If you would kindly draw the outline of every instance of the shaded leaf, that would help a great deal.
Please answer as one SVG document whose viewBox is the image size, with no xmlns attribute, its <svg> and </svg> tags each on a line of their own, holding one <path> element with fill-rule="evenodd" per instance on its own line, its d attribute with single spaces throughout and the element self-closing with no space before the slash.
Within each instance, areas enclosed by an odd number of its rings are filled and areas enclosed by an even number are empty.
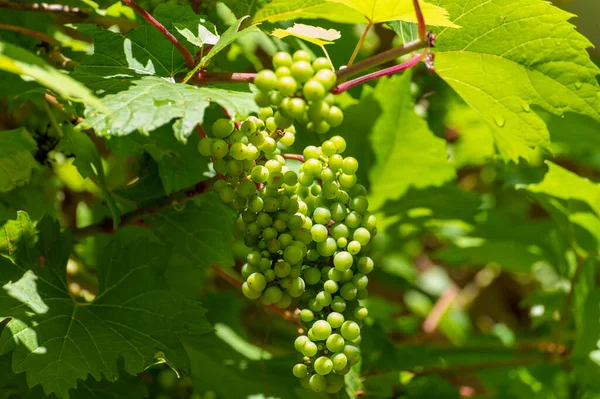
<svg viewBox="0 0 600 399">
<path fill-rule="evenodd" d="M 14 129 L 15 130 L 0 131 L 0 192 L 5 192 L 28 183 L 31 177 L 32 170 L 38 166 L 31 152 L 37 149 L 37 145 L 28 132 L 24 128 Z"/>
</svg>

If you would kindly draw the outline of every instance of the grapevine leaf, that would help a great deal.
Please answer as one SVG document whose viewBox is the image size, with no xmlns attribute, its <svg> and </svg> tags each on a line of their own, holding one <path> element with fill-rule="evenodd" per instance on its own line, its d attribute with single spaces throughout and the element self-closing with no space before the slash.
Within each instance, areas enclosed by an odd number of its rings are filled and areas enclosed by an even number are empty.
<svg viewBox="0 0 600 399">
<path fill-rule="evenodd" d="M 403 43 L 407 43 L 419 38 L 418 33 L 418 24 L 413 22 L 397 21 L 392 21 L 387 23 L 402 40 Z"/>
<path fill-rule="evenodd" d="M 103 101 L 110 112 L 100 114 L 96 108 L 86 108 L 86 125 L 101 134 L 122 136 L 127 135 L 137 130 L 144 132 L 149 132 L 167 123 L 173 119 L 177 119 L 173 125 L 174 134 L 181 142 L 186 142 L 196 125 L 201 124 L 204 119 L 204 112 L 210 102 L 214 102 L 225 108 L 232 117 L 237 118 L 257 111 L 252 94 L 248 92 L 235 91 L 211 87 L 198 87 L 176 83 L 162 78 L 149 76 L 138 80 L 126 91 L 105 96 Z"/>
<path fill-rule="evenodd" d="M 204 195 L 193 201 L 189 201 L 185 206 L 185 212 L 172 208 L 153 214 L 145 220 L 160 237 L 179 255 L 188 258 L 196 265 L 207 268 L 214 264 L 227 266 L 233 264 L 233 257 L 231 251 L 231 243 L 233 239 L 234 215 L 231 209 L 224 205 L 217 196 L 209 195 Z"/>
<path fill-rule="evenodd" d="M 377 23 L 398 20 L 417 22 L 412 1 L 408 0 L 368 0 L 364 1 L 358 0 L 305 0 L 301 1 L 279 0 L 274 0 L 267 5 L 257 13 L 253 20 L 254 23 L 265 21 L 273 22 L 304 18 L 316 19 L 321 18 L 336 22 L 353 24 L 358 23 Z M 429 25 L 454 27 L 458 27 L 448 19 L 447 13 L 444 9 L 428 3 L 421 2 L 421 6 L 425 19 Z"/>
<path fill-rule="evenodd" d="M 447 157 L 444 140 L 435 137 L 428 127 L 426 122 L 414 113 L 414 103 L 410 94 L 411 73 L 405 74 L 387 79 L 381 79 L 375 88 L 374 97 L 379 103 L 382 113 L 372 128 L 370 139 L 376 161 L 370 170 L 371 194 L 370 198 L 373 209 L 379 208 L 386 200 L 399 198 L 411 187 L 422 188 L 430 186 L 438 186 L 455 177 L 455 172 Z"/>
<path fill-rule="evenodd" d="M 66 153 L 75 155 L 75 160 L 73 165 L 77 167 L 79 172 L 83 178 L 90 177 L 96 182 L 101 189 L 113 219 L 113 227 L 116 228 L 120 223 L 120 211 L 113 197 L 106 184 L 106 180 L 102 160 L 92 139 L 86 133 L 64 126 L 63 131 L 64 135 L 61 140 L 58 148 Z"/>
<path fill-rule="evenodd" d="M 129 32 L 124 36 L 118 33 L 88 25 L 79 26 L 80 31 L 92 37 L 94 41 L 94 55 L 83 58 L 81 64 L 75 69 L 74 76 L 93 90 L 103 93 L 107 93 L 125 90 L 133 81 L 148 75 L 156 75 L 164 77 L 172 77 L 177 73 L 187 68 L 185 60 L 178 50 L 154 27 L 145 22 L 142 26 Z M 204 20 L 193 12 L 190 7 L 185 7 L 165 4 L 157 6 L 154 16 L 185 45 L 192 51 L 196 48 L 187 42 L 178 31 L 188 29 L 195 32 Z"/>
<path fill-rule="evenodd" d="M 270 34 L 280 39 L 289 36 L 293 36 L 309 42 L 319 46 L 330 44 L 341 37 L 341 33 L 334 29 L 325 29 L 320 27 L 294 23 L 294 27 L 290 27 L 284 30 L 282 29 L 276 29 Z"/>
<path fill-rule="evenodd" d="M 189 42 L 198 47 L 202 47 L 206 44 L 213 45 L 217 43 L 220 37 L 216 32 L 214 25 L 210 24 L 207 21 L 202 24 L 198 24 L 198 30 L 197 34 L 193 33 L 188 27 L 181 28 L 177 26 L 180 24 L 176 24 L 176 28 L 178 32 L 184 36 Z M 204 25 L 209 25 L 209 28 L 208 28 Z"/>
<path fill-rule="evenodd" d="M 186 82 L 202 67 L 207 65 L 212 58 L 221 51 L 238 39 L 249 33 L 261 32 L 256 26 L 251 26 L 245 29 L 239 30 L 242 23 L 249 16 L 245 16 L 240 18 L 225 31 L 218 41 L 202 59 L 200 63 L 191 71 L 186 76 L 184 80 Z"/>
<path fill-rule="evenodd" d="M 4 290 L 0 298 L 0 318 L 11 318 L 0 337 L 0 353 L 13 352 L 13 372 L 18 373 L 26 372 L 30 388 L 41 384 L 47 396 L 54 392 L 59 398 L 69 398 L 69 390 L 76 388 L 77 380 L 84 380 L 91 376 L 98 381 L 103 377 L 113 381 L 120 375 L 118 366 L 121 360 L 126 373 L 136 374 L 155 362 L 157 355 L 168 359 L 179 367 L 188 368 L 188 359 L 178 338 L 181 333 L 204 333 L 210 329 L 200 305 L 164 288 L 165 284 L 161 275 L 168 262 L 168 254 L 164 247 L 140 239 L 126 244 L 115 238 L 104 250 L 98 262 L 99 294 L 91 303 L 78 303 L 70 296 L 66 279 L 66 264 L 71 252 L 70 232 L 61 233 L 58 223 L 46 219 L 34 226 L 26 213 L 20 212 L 16 220 L 7 222 L 0 231 L 0 280 Z"/>
<path fill-rule="evenodd" d="M 532 105 L 536 105 L 556 114 L 571 112 L 583 114 L 600 121 L 600 104 L 599 87 L 596 78 L 599 70 L 590 60 L 586 50 L 592 44 L 568 22 L 572 15 L 557 8 L 548 2 L 539 0 L 498 1 L 480 0 L 437 0 L 437 4 L 448 9 L 453 21 L 464 26 L 461 30 L 444 29 L 437 35 L 436 54 L 436 72 L 490 125 L 498 150 L 504 159 L 516 161 L 521 157 L 528 159 L 531 155 L 531 148 L 549 146 L 549 133 L 543 121 L 532 109 Z"/>
<path fill-rule="evenodd" d="M 98 98 L 94 96 L 90 90 L 75 80 L 57 70 L 38 57 L 24 49 L 14 45 L 0 41 L 0 70 L 7 71 L 35 81 L 44 86 L 50 89 L 62 97 L 70 99 L 82 101 L 88 104 L 97 106 L 99 109 L 103 109 L 102 104 Z"/>
<path fill-rule="evenodd" d="M 0 131 L 0 192 L 10 191 L 14 188 L 28 183 L 31 177 L 32 170 L 38 166 L 31 153 L 38 148 L 35 142 L 24 128 L 20 128 L 14 130 Z"/>
</svg>

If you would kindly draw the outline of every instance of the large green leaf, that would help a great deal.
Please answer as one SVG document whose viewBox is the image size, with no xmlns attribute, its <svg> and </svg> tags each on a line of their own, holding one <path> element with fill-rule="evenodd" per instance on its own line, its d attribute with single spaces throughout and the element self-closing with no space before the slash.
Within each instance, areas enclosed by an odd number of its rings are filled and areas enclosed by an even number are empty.
<svg viewBox="0 0 600 399">
<path fill-rule="evenodd" d="M 75 71 L 74 76 L 96 92 L 107 93 L 123 90 L 135 80 L 148 75 L 156 75 L 164 77 L 171 77 L 187 68 L 185 60 L 179 51 L 154 27 L 145 22 L 142 26 L 129 32 L 124 36 L 119 33 L 89 25 L 80 26 L 79 30 L 93 38 L 94 42 L 94 54 L 84 58 Z M 193 32 L 197 30 L 204 20 L 193 12 L 190 7 L 160 4 L 153 15 L 193 53 L 195 47 L 187 42 L 182 34 L 177 31 L 188 29 Z"/>
<path fill-rule="evenodd" d="M 188 201 L 183 210 L 172 208 L 154 214 L 145 220 L 165 243 L 172 247 L 178 255 L 188 258 L 196 265 L 202 267 L 209 267 L 214 264 L 228 266 L 233 264 L 233 257 L 231 251 L 231 247 L 233 239 L 234 221 L 234 215 L 231 209 L 221 202 L 218 196 L 204 195 L 192 201 Z"/>
<path fill-rule="evenodd" d="M 137 130 L 148 133 L 164 125 L 173 119 L 177 119 L 173 125 L 175 136 L 184 143 L 197 125 L 204 121 L 204 112 L 211 102 L 216 103 L 225 108 L 232 117 L 241 117 L 257 110 L 251 92 L 236 91 L 212 87 L 198 87 L 178 83 L 162 78 L 149 76 L 138 80 L 127 90 L 119 93 L 105 96 L 102 101 L 108 109 L 109 113 L 101 113 L 95 108 L 86 109 L 86 125 L 96 130 L 99 134 L 120 136 L 129 134 Z"/>
<path fill-rule="evenodd" d="M 75 160 L 73 165 L 77 167 L 82 177 L 90 177 L 98 184 L 101 189 L 113 219 L 113 227 L 116 228 L 120 223 L 120 211 L 113 197 L 106 184 L 106 180 L 102 160 L 92 139 L 85 133 L 81 131 L 76 131 L 68 126 L 63 129 L 64 135 L 59 144 L 59 149 L 69 154 L 75 155 Z"/>
<path fill-rule="evenodd" d="M 28 183 L 31 177 L 32 170 L 37 166 L 37 164 L 31 152 L 38 148 L 35 142 L 24 128 L 20 128 L 14 130 L 0 131 L 0 192 L 10 191 L 14 188 Z"/>
<path fill-rule="evenodd" d="M 343 23 L 377 23 L 398 20 L 416 22 L 416 17 L 412 1 L 408 0 L 310 0 L 297 1 L 285 0 L 274 0 L 257 12 L 253 20 L 254 23 L 266 21 L 272 22 L 303 18 L 321 18 Z M 456 27 L 456 25 L 449 21 L 446 11 L 442 8 L 426 2 L 420 2 L 426 21 L 431 25 Z"/>
<path fill-rule="evenodd" d="M 0 231 L 0 279 L 3 289 L 0 299 L 0 319 L 11 318 L 0 338 L 1 354 L 13 351 L 13 371 L 17 373 L 26 372 L 29 386 L 41 384 L 47 396 L 54 392 L 59 398 L 68 398 L 70 389 L 75 388 L 78 380 L 84 380 L 91 376 L 98 380 L 104 377 L 110 380 L 118 379 L 119 362 L 127 373 L 136 374 L 155 362 L 157 357 L 166 357 L 178 367 L 188 368 L 188 360 L 177 335 L 185 332 L 202 333 L 210 329 L 199 304 L 165 288 L 166 283 L 161 276 L 168 264 L 168 254 L 164 247 L 141 240 L 128 242 L 126 246 L 118 239 L 113 240 L 105 249 L 98 262 L 99 295 L 90 303 L 78 303 L 70 296 L 66 279 L 66 263 L 71 253 L 71 238 L 68 232 L 61 234 L 58 224 L 46 219 L 34 227 L 27 214 L 20 212 L 16 221 L 8 221 Z"/>
<path fill-rule="evenodd" d="M 461 25 L 462 29 L 445 29 L 438 33 L 435 59 L 437 73 L 457 91 L 465 101 L 481 115 L 491 127 L 499 152 L 505 160 L 517 161 L 521 157 L 529 159 L 531 147 L 548 147 L 549 135 L 543 120 L 532 110 L 532 106 L 537 105 L 557 114 L 572 112 L 584 114 L 600 121 L 600 104 L 599 87 L 596 78 L 599 70 L 590 60 L 586 50 L 591 44 L 587 39 L 577 32 L 568 21 L 572 15 L 555 7 L 548 2 L 539 0 L 438 0 L 435 2 L 449 11 L 453 22 Z"/>
<path fill-rule="evenodd" d="M 0 41 L 0 69 L 29 78 L 50 89 L 60 96 L 70 99 L 82 101 L 88 104 L 97 106 L 102 110 L 102 105 L 99 99 L 93 95 L 90 90 L 72 78 L 52 67 L 40 58 L 24 49 L 9 43 Z"/>
<path fill-rule="evenodd" d="M 414 113 L 414 102 L 410 93 L 411 73 L 406 73 L 399 76 L 381 79 L 375 88 L 374 96 L 383 112 L 374 125 L 369 138 L 377 161 L 371 167 L 369 174 L 371 185 L 371 194 L 370 198 L 373 209 L 377 209 L 387 200 L 397 199 L 411 187 L 420 188 L 431 186 L 438 186 L 454 178 L 455 172 L 446 152 L 445 141 L 434 136 L 423 119 Z"/>
</svg>

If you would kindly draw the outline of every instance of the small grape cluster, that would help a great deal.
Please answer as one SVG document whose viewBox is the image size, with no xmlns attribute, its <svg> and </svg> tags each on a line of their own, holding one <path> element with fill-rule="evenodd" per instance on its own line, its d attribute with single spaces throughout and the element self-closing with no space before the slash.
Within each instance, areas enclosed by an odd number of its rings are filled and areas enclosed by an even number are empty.
<svg viewBox="0 0 600 399">
<path fill-rule="evenodd" d="M 266 69 L 259 72 L 253 82 L 258 90 L 255 96 L 256 103 L 262 107 L 277 107 L 274 117 L 278 126 L 285 128 L 292 125 L 295 119 L 306 126 L 308 130 L 323 134 L 328 132 L 330 128 L 339 126 L 343 120 L 343 114 L 340 108 L 333 104 L 334 95 L 328 92 L 336 85 L 336 75 L 327 58 L 320 57 L 311 62 L 311 57 L 306 51 L 300 50 L 291 55 L 284 52 L 277 52 L 273 58 L 273 66 L 275 71 Z"/>
</svg>

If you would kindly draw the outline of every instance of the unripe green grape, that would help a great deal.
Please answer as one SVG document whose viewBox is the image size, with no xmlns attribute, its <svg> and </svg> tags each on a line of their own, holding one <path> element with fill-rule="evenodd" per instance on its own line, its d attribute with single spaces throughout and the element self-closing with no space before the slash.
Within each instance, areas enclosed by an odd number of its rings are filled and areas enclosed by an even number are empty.
<svg viewBox="0 0 600 399">
<path fill-rule="evenodd" d="M 312 240 L 316 242 L 322 242 L 326 240 L 328 236 L 328 232 L 327 228 L 323 225 L 319 224 L 316 224 L 312 226 L 311 231 Z"/>
<path fill-rule="evenodd" d="M 317 340 L 325 340 L 331 335 L 332 329 L 330 325 L 327 321 L 323 320 L 317 320 L 311 327 L 315 336 Z"/>
<path fill-rule="evenodd" d="M 287 76 L 291 76 L 291 71 L 289 67 L 287 66 L 283 66 L 276 68 L 275 73 L 278 78 L 279 78 Z"/>
<path fill-rule="evenodd" d="M 315 312 L 320 312 L 323 308 L 323 306 L 317 301 L 313 298 L 314 299 L 309 300 L 308 305 L 310 310 L 314 311 Z M 315 340 L 317 339 L 315 338 L 314 338 Z"/>
<path fill-rule="evenodd" d="M 346 142 L 344 138 L 338 135 L 330 138 L 331 141 L 335 144 L 337 149 L 337 153 L 339 154 L 343 153 L 346 149 Z"/>
<path fill-rule="evenodd" d="M 332 300 L 332 302 L 330 306 L 332 310 L 336 312 L 343 313 L 345 310 L 347 305 L 345 300 L 343 298 L 337 297 Z"/>
<path fill-rule="evenodd" d="M 368 315 L 368 310 L 367 308 L 363 306 L 360 306 L 356 308 L 354 312 L 354 317 L 359 320 L 364 320 Z"/>
<path fill-rule="evenodd" d="M 324 183 L 322 190 L 323 196 L 328 199 L 334 199 L 338 196 L 339 192 L 339 188 L 336 183 L 332 182 L 328 183 Z"/>
<path fill-rule="evenodd" d="M 305 98 L 309 101 L 318 101 L 323 99 L 325 95 L 326 91 L 325 87 L 317 80 L 310 79 L 306 82 L 303 87 L 303 94 Z"/>
<path fill-rule="evenodd" d="M 281 51 L 276 53 L 273 57 L 272 61 L 273 63 L 273 67 L 276 69 L 282 67 L 288 67 L 292 65 L 293 61 L 292 56 L 288 53 Z"/>
<path fill-rule="evenodd" d="M 295 235 L 296 241 L 298 241 L 306 245 L 309 244 L 312 240 L 312 236 L 310 230 L 311 226 L 308 227 L 310 228 L 302 228 L 297 231 L 296 231 Z M 306 220 L 311 220 L 307 218 Z"/>
<path fill-rule="evenodd" d="M 228 153 L 229 149 L 228 145 L 225 141 L 220 139 L 215 139 L 217 140 L 213 140 L 211 144 L 211 148 L 212 156 L 218 159 L 224 158 Z"/>
<path fill-rule="evenodd" d="M 292 297 L 296 298 L 300 296 L 304 293 L 305 289 L 305 282 L 302 278 L 298 277 L 293 279 L 292 280 L 290 286 L 287 290 L 288 294 Z"/>
<path fill-rule="evenodd" d="M 306 269 L 305 269 L 303 273 L 304 280 L 307 284 L 312 285 L 316 284 L 320 281 L 321 277 L 321 273 L 320 273 L 319 269 L 311 267 Z"/>
<path fill-rule="evenodd" d="M 269 107 L 271 103 L 270 95 L 267 92 L 259 91 L 255 93 L 254 100 L 256 104 L 260 107 Z"/>
<path fill-rule="evenodd" d="M 261 301 L 265 304 L 273 304 L 280 301 L 282 297 L 283 294 L 280 288 L 276 286 L 271 286 L 267 288 L 266 288 L 261 297 Z M 274 276 L 274 271 L 273 274 Z"/>
<path fill-rule="evenodd" d="M 368 289 L 365 288 L 365 289 L 358 290 L 356 297 L 357 300 L 362 300 L 367 298 L 368 296 Z"/>
<path fill-rule="evenodd" d="M 303 83 L 309 80 L 313 76 L 314 72 L 310 63 L 306 61 L 297 61 L 292 64 L 290 69 L 293 77 L 299 82 Z"/>
<path fill-rule="evenodd" d="M 284 173 L 284 182 L 285 184 L 293 186 L 297 184 L 298 180 L 298 178 L 297 174 L 293 171 L 289 170 Z"/>
<path fill-rule="evenodd" d="M 291 245 L 293 241 L 293 237 L 289 234 L 288 233 L 284 233 L 279 236 L 278 239 L 280 242 L 282 249 L 284 249 Z"/>
<path fill-rule="evenodd" d="M 270 104 L 272 106 L 279 106 L 282 102 L 284 99 L 284 97 L 280 92 L 276 91 L 272 91 L 269 96 Z"/>
<path fill-rule="evenodd" d="M 353 255 L 357 255 L 361 251 L 362 247 L 360 243 L 358 241 L 354 240 L 353 240 L 348 243 L 346 248 L 349 253 Z"/>
<path fill-rule="evenodd" d="M 241 181 L 238 187 L 238 194 L 243 198 L 248 198 L 256 194 L 256 185 L 250 180 L 244 180 L 242 181 Z"/>
<path fill-rule="evenodd" d="M 329 69 L 331 68 L 331 64 L 327 58 L 323 57 L 318 57 L 312 62 L 312 66 L 315 71 L 318 71 L 322 69 Z"/>
<path fill-rule="evenodd" d="M 228 184 L 223 180 L 218 180 L 213 184 L 213 188 L 215 192 L 219 193 L 223 188 L 228 187 Z"/>
<path fill-rule="evenodd" d="M 307 309 L 302 309 L 300 313 L 300 317 L 301 321 L 306 323 L 311 322 L 314 318 L 314 314 L 311 310 Z"/>
<path fill-rule="evenodd" d="M 284 309 L 289 307 L 291 305 L 292 301 L 292 299 L 290 295 L 284 292 L 283 291 L 281 299 L 277 302 L 275 304 L 276 307 L 280 309 Z"/>
<path fill-rule="evenodd" d="M 353 278 L 352 282 L 357 289 L 358 290 L 362 290 L 366 288 L 368 284 L 368 278 L 365 274 L 361 273 L 356 273 Z"/>
<path fill-rule="evenodd" d="M 338 177 L 338 180 L 341 187 L 345 189 L 349 189 L 353 187 L 356 183 L 357 179 L 357 176 L 353 174 L 354 175 L 350 175 L 343 173 Z"/>
<path fill-rule="evenodd" d="M 276 198 L 270 197 L 265 199 L 264 206 L 265 211 L 272 213 L 277 211 L 279 208 L 279 202 Z"/>
<path fill-rule="evenodd" d="M 332 297 L 330 293 L 324 291 L 320 291 L 322 292 L 319 292 L 315 298 L 315 299 L 320 305 L 324 307 L 329 306 L 332 300 Z"/>
<path fill-rule="evenodd" d="M 347 238 L 349 234 L 349 230 L 347 226 L 345 224 L 341 223 L 336 223 L 331 226 L 331 236 L 335 239 L 343 238 Z"/>
<path fill-rule="evenodd" d="M 230 135 L 234 131 L 235 127 L 234 122 L 229 119 L 224 118 L 220 118 L 215 121 L 212 126 L 212 132 L 215 137 L 220 138 L 224 138 Z"/>
<path fill-rule="evenodd" d="M 249 235 L 257 236 L 259 235 L 261 231 L 259 226 L 258 225 L 258 224 L 253 222 L 253 223 L 248 223 L 246 233 Z"/>
<path fill-rule="evenodd" d="M 323 134 L 327 133 L 330 129 L 330 125 L 325 121 L 320 121 L 315 124 L 314 125 L 314 131 L 319 134 Z"/>
<path fill-rule="evenodd" d="M 227 141 L 228 141 L 230 145 L 234 144 L 235 143 L 243 143 L 245 144 L 248 140 L 247 136 L 243 133 L 239 131 L 236 131 L 229 136 Z"/>
<path fill-rule="evenodd" d="M 267 168 L 269 172 L 276 172 L 281 173 L 282 171 L 282 166 L 277 160 L 271 159 L 272 160 L 268 160 L 265 164 L 266 169 Z"/>
<path fill-rule="evenodd" d="M 277 148 L 276 143 L 274 139 L 270 137 L 265 137 L 265 138 L 264 142 L 260 148 L 266 153 L 270 153 L 274 151 Z"/>
<path fill-rule="evenodd" d="M 219 195 L 222 201 L 226 203 L 231 203 L 234 201 L 235 197 L 235 192 L 231 187 L 227 186 L 222 189 L 219 193 Z"/>
<path fill-rule="evenodd" d="M 320 356 L 322 357 L 317 358 L 314 363 L 314 369 L 316 373 L 322 375 L 326 375 L 330 373 L 333 369 L 333 364 L 332 360 L 325 356 Z"/>
<path fill-rule="evenodd" d="M 287 147 L 289 147 L 293 145 L 295 141 L 295 135 L 289 132 L 285 132 L 283 136 L 281 137 L 280 142 L 283 145 Z"/>
<path fill-rule="evenodd" d="M 201 155 L 206 156 L 211 156 L 212 154 L 212 139 L 208 137 L 205 137 L 200 140 L 198 144 L 198 150 Z"/>
<path fill-rule="evenodd" d="M 345 345 L 345 341 L 344 339 L 340 334 L 334 333 L 329 336 L 326 341 L 326 345 L 327 349 L 331 352 L 338 352 L 342 351 Z"/>
<path fill-rule="evenodd" d="M 329 167 L 334 171 L 336 171 L 340 170 L 343 164 L 343 158 L 342 156 L 338 154 L 333 154 L 329 159 Z"/>
<path fill-rule="evenodd" d="M 274 121 L 277 127 L 281 129 L 283 129 L 287 128 L 291 126 L 293 122 L 293 120 L 284 116 L 279 112 L 276 112 L 274 117 Z"/>
<path fill-rule="evenodd" d="M 307 113 L 308 118 L 313 122 L 318 122 L 323 120 L 327 118 L 329 114 L 330 108 L 329 104 L 324 101 L 314 101 L 308 106 Z"/>
<path fill-rule="evenodd" d="M 248 299 L 252 299 L 253 300 L 257 299 L 261 296 L 261 292 L 253 291 L 245 281 L 242 285 L 242 292 Z"/>
<path fill-rule="evenodd" d="M 358 168 L 358 161 L 353 157 L 347 157 L 343 159 L 342 169 L 343 173 L 349 175 L 353 175 L 357 172 Z"/>
<path fill-rule="evenodd" d="M 293 94 L 297 89 L 297 84 L 295 79 L 291 76 L 283 76 L 278 78 L 277 85 L 277 89 L 283 96 L 287 96 Z"/>
<path fill-rule="evenodd" d="M 334 258 L 334 265 L 337 270 L 344 271 L 349 270 L 352 266 L 353 262 L 353 258 L 351 254 L 345 251 L 340 251 L 342 252 L 337 253 Z"/>
<path fill-rule="evenodd" d="M 314 180 L 314 177 L 310 175 L 303 172 L 300 172 L 299 176 L 298 174 L 298 181 L 302 186 L 309 187 L 313 184 Z"/>
<path fill-rule="evenodd" d="M 340 108 L 339 108 L 335 106 L 331 106 L 329 112 L 329 113 L 326 118 L 327 123 L 333 127 L 336 127 L 342 124 L 344 118 L 343 113 Z"/>
<path fill-rule="evenodd" d="M 333 255 L 337 249 L 337 245 L 335 240 L 331 237 L 328 237 L 325 241 L 318 243 L 317 243 L 316 247 L 320 255 L 324 257 L 328 257 Z"/>
<path fill-rule="evenodd" d="M 293 61 L 304 61 L 309 62 L 311 61 L 311 57 L 309 53 L 307 51 L 303 50 L 299 50 L 295 51 L 292 57 L 293 59 Z"/>
<path fill-rule="evenodd" d="M 366 197 L 361 195 L 351 199 L 349 206 L 354 210 L 359 213 L 363 215 L 367 213 L 368 205 L 369 205 L 368 200 Z"/>
<path fill-rule="evenodd" d="M 303 255 L 302 251 L 299 247 L 295 246 L 289 246 L 289 247 L 285 249 L 283 256 L 284 260 L 292 265 L 298 264 L 302 261 Z"/>
<path fill-rule="evenodd" d="M 261 120 L 266 121 L 268 118 L 273 116 L 274 112 L 272 108 L 267 106 L 261 108 L 258 115 Z"/>
<path fill-rule="evenodd" d="M 338 289 L 338 285 L 335 281 L 328 279 L 330 280 L 325 281 L 324 286 L 323 284 L 323 289 L 331 294 L 336 293 Z"/>
<path fill-rule="evenodd" d="M 305 364 L 299 363 L 300 364 L 296 364 L 293 368 L 293 375 L 298 378 L 302 378 L 306 376 L 308 373 L 307 367 Z"/>
<path fill-rule="evenodd" d="M 336 312 L 332 312 L 327 316 L 327 320 L 333 329 L 341 327 L 345 320 L 344 316 L 340 313 Z"/>
<path fill-rule="evenodd" d="M 265 212 L 262 212 L 257 215 L 257 223 L 263 228 L 265 228 L 271 226 L 273 222 L 272 216 Z"/>
<path fill-rule="evenodd" d="M 336 371 L 344 369 L 347 365 L 348 364 L 348 360 L 345 354 L 341 353 L 336 353 L 336 354 L 332 356 L 331 361 L 332 359 L 333 370 L 337 370 Z"/>
<path fill-rule="evenodd" d="M 265 270 L 263 273 L 267 282 L 271 282 L 274 281 L 276 276 L 275 275 L 273 270 L 271 269 L 267 269 L 269 270 Z M 275 297 L 271 297 L 271 299 L 273 299 L 277 298 L 277 294 L 275 292 Z M 275 288 L 279 288 L 277 287 L 272 287 Z M 271 304 L 269 303 L 264 303 L 267 304 Z"/>
<path fill-rule="evenodd" d="M 301 351 L 304 356 L 312 357 L 316 355 L 318 351 L 317 345 L 313 342 L 309 341 L 307 336 L 307 340 L 306 342 L 303 346 Z"/>
<path fill-rule="evenodd" d="M 301 118 L 304 113 L 305 113 L 306 109 L 306 102 L 301 98 L 291 98 L 287 104 L 287 112 L 293 117 L 297 119 Z"/>
<path fill-rule="evenodd" d="M 340 330 L 341 334 L 345 340 L 349 340 L 351 341 L 357 339 L 360 335 L 360 329 L 359 325 L 355 322 L 351 321 L 347 321 L 342 324 L 342 325 Z"/>
<path fill-rule="evenodd" d="M 253 84 L 262 92 L 268 92 L 277 88 L 277 77 L 273 71 L 269 70 L 263 70 L 259 72 L 255 76 Z"/>
<path fill-rule="evenodd" d="M 355 299 L 357 294 L 357 288 L 353 283 L 349 282 L 343 284 L 340 288 L 340 294 L 342 298 L 348 301 Z"/>
<path fill-rule="evenodd" d="M 317 374 L 310 376 L 309 383 L 309 385 L 313 392 L 321 392 L 325 390 L 326 388 L 326 380 L 324 376 Z"/>
<path fill-rule="evenodd" d="M 313 220 L 317 223 L 325 225 L 328 224 L 331 219 L 331 214 L 330 210 L 324 207 L 317 207 L 313 213 Z"/>
<path fill-rule="evenodd" d="M 274 271 L 277 277 L 282 278 L 288 276 L 291 270 L 291 265 L 287 262 L 277 262 L 274 268 Z"/>
<path fill-rule="evenodd" d="M 294 344 L 295 349 L 299 352 L 302 352 L 305 344 L 308 342 L 309 342 L 309 338 L 305 335 L 300 335 L 295 339 Z"/>
<path fill-rule="evenodd" d="M 227 170 L 229 175 L 235 177 L 239 177 L 243 170 L 241 162 L 232 159 L 228 161 L 227 162 Z"/>
<path fill-rule="evenodd" d="M 314 79 L 320 83 L 324 88 L 325 92 L 331 90 L 334 86 L 336 82 L 336 74 L 330 69 L 322 69 L 317 71 L 314 77 Z"/>
<path fill-rule="evenodd" d="M 260 152 L 257 147 L 252 144 L 247 144 L 246 147 L 246 156 L 245 160 L 253 161 L 257 159 L 260 155 Z"/>
<path fill-rule="evenodd" d="M 355 229 L 359 227 L 362 221 L 362 216 L 356 212 L 352 210 L 346 217 L 345 221 L 346 225 L 350 228 Z"/>
<path fill-rule="evenodd" d="M 263 166 L 259 165 L 257 165 L 252 169 L 251 173 L 251 177 L 254 182 L 258 183 L 262 183 L 266 182 L 269 176 L 269 172 L 267 168 Z"/>
<path fill-rule="evenodd" d="M 330 168 L 326 167 L 324 167 L 321 172 L 321 173 L 320 177 L 324 184 L 333 183 L 334 183 L 336 177 L 334 173 Z"/>
<path fill-rule="evenodd" d="M 354 232 L 352 237 L 362 245 L 367 245 L 370 241 L 371 240 L 371 236 L 370 232 L 366 229 L 362 227 L 358 227 Z"/>
<path fill-rule="evenodd" d="M 258 119 L 256 118 L 248 118 L 248 119 L 241 123 L 239 131 L 247 135 L 257 131 L 258 127 L 257 123 Z"/>
<path fill-rule="evenodd" d="M 313 159 L 318 159 L 321 155 L 321 151 L 318 147 L 310 145 L 306 147 L 303 151 L 303 156 L 306 160 Z"/>
<path fill-rule="evenodd" d="M 347 358 L 350 365 L 353 365 L 359 362 L 360 358 L 360 353 L 357 347 L 349 344 L 344 346 L 343 352 L 344 354 Z"/>
</svg>

